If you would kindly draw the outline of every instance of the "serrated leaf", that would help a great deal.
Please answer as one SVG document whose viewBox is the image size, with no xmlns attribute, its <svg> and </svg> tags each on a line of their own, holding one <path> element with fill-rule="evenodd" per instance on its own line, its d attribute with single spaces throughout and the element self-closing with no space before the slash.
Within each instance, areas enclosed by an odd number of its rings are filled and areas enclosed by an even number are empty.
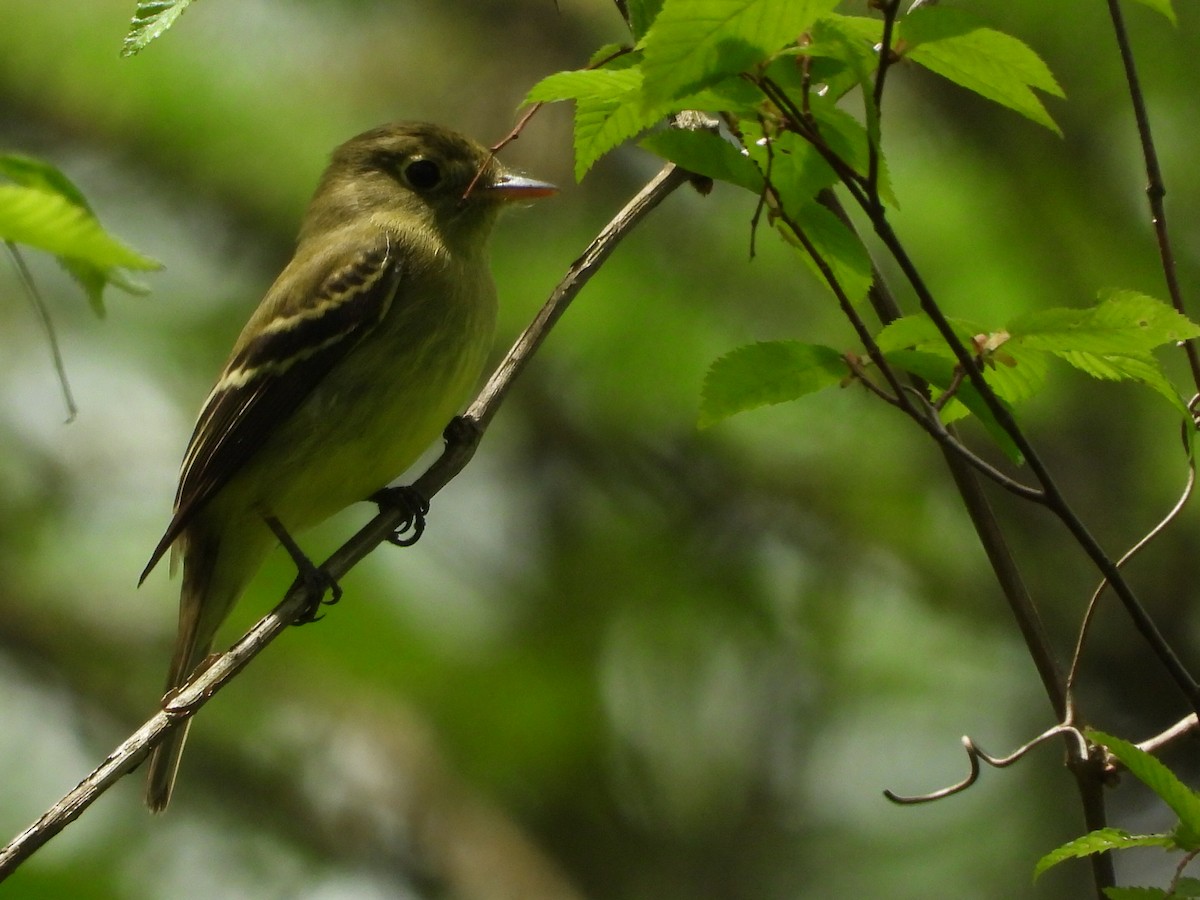
<svg viewBox="0 0 1200 900">
<path fill-rule="evenodd" d="M 572 100 L 576 102 L 575 125 L 575 177 L 579 181 L 599 158 L 623 142 L 653 125 L 670 110 L 666 105 L 646 111 L 639 101 L 643 82 L 641 68 L 634 66 L 629 68 L 582 70 L 555 73 L 543 79 L 529 91 L 524 103 Z"/>
<path fill-rule="evenodd" d="M 870 48 L 869 57 L 876 58 L 876 52 L 873 48 L 882 40 L 882 19 L 863 16 L 852 16 L 836 13 L 832 13 L 822 17 L 816 28 L 814 36 L 820 39 L 826 37 L 826 29 L 831 29 L 865 48 Z"/>
<path fill-rule="evenodd" d="M 746 151 L 763 175 L 768 177 L 775 188 L 784 210 L 790 215 L 796 215 L 817 196 L 819 192 L 838 183 L 838 176 L 817 150 L 807 140 L 792 132 L 768 135 L 760 140 L 754 139 L 763 133 L 746 122 Z"/>
<path fill-rule="evenodd" d="M 583 99 L 613 99 L 627 97 L 631 91 L 641 90 L 642 76 L 636 67 L 570 70 L 554 73 L 543 78 L 530 89 L 521 105 L 527 105 L 537 102 L 552 102 Z"/>
<path fill-rule="evenodd" d="M 1099 731 L 1089 730 L 1088 735 L 1090 739 L 1102 745 L 1125 766 L 1129 772 L 1149 787 L 1179 818 L 1184 834 L 1176 833 L 1173 837 L 1177 840 L 1182 838 L 1181 845 L 1188 851 L 1200 848 L 1200 795 L 1183 784 L 1171 770 L 1156 758 L 1127 741 Z"/>
<path fill-rule="evenodd" d="M 71 203 L 82 208 L 91 213 L 92 209 L 84 194 L 73 181 L 55 166 L 42 160 L 17 154 L 2 154 L 0 158 L 0 176 L 26 187 L 37 188 L 61 195 Z"/>
<path fill-rule="evenodd" d="M 22 186 L 39 189 L 59 195 L 94 218 L 94 212 L 82 191 L 58 168 L 43 160 L 16 154 L 0 154 L 0 177 L 5 177 Z M 100 265 L 91 260 L 59 255 L 58 261 L 80 285 L 97 315 L 104 316 L 103 289 L 110 284 L 129 293 L 138 294 L 148 293 L 148 288 L 134 280 L 114 265 Z"/>
<path fill-rule="evenodd" d="M 834 14 L 823 17 L 814 25 L 813 36 L 818 46 L 825 44 L 832 45 L 838 58 L 843 60 L 844 72 L 840 78 L 826 79 L 830 100 L 835 102 L 856 86 L 860 88 L 865 117 L 868 140 L 878 148 L 880 144 L 879 111 L 874 98 L 873 85 L 878 62 L 876 46 L 882 38 L 882 28 L 879 20 L 862 17 L 853 17 Z"/>
<path fill-rule="evenodd" d="M 927 344 L 943 344 L 940 332 L 929 317 L 924 312 L 895 319 L 881 330 L 875 337 L 877 346 L 885 353 L 906 348 L 926 349 Z"/>
<path fill-rule="evenodd" d="M 121 52 L 122 56 L 131 56 L 139 52 L 169 29 L 193 0 L 139 0 L 129 30 L 124 39 Z"/>
<path fill-rule="evenodd" d="M 762 191 L 763 179 L 754 163 L 734 145 L 719 135 L 704 131 L 689 131 L 678 129 L 669 129 L 649 136 L 641 142 L 641 146 L 673 162 L 691 172 L 743 187 L 756 194 Z"/>
<path fill-rule="evenodd" d="M 740 118 L 756 118 L 764 101 L 762 94 L 758 88 L 744 79 L 737 77 L 724 79 L 682 99 L 673 105 L 680 109 L 709 111 L 714 114 L 731 113 Z"/>
<path fill-rule="evenodd" d="M 1099 355 L 1076 351 L 1055 354 L 1076 368 L 1093 377 L 1108 380 L 1133 380 L 1149 387 L 1158 393 L 1182 414 L 1187 415 L 1187 406 L 1167 377 L 1159 361 L 1149 354 Z"/>
<path fill-rule="evenodd" d="M 160 264 L 135 252 L 107 233 L 86 205 L 78 205 L 66 195 L 48 189 L 13 184 L 0 186 L 0 240 L 23 244 L 55 254 L 84 289 L 94 310 L 103 316 L 102 289 L 108 284 L 137 291 L 140 286 L 131 281 L 117 267 L 149 271 L 160 268 Z"/>
<path fill-rule="evenodd" d="M 863 300 L 873 280 L 871 261 L 860 239 L 836 216 L 824 207 L 813 202 L 803 206 L 791 217 L 801 228 L 806 238 L 822 261 L 827 265 L 834 279 L 853 304 Z M 776 228 L 786 241 L 802 251 L 802 258 L 822 283 L 830 288 L 826 275 L 800 239 L 792 231 L 790 226 L 781 220 L 776 220 Z"/>
<path fill-rule="evenodd" d="M 635 40 L 639 40 L 643 37 L 658 15 L 663 5 L 663 0 L 626 0 L 626 6 L 631 30 Z"/>
<path fill-rule="evenodd" d="M 1143 354 L 1163 345 L 1200 336 L 1200 327 L 1168 305 L 1152 297 L 1137 292 L 1121 290 L 1108 293 L 1096 306 L 1087 308 L 1057 308 L 1038 311 L 1021 316 L 1011 322 L 1007 328 L 1011 335 L 1027 345 L 1051 352 L 1080 351 L 1098 354 Z"/>
<path fill-rule="evenodd" d="M 699 427 L 707 427 L 736 413 L 767 405 L 787 402 L 839 383 L 849 374 L 848 366 L 839 352 L 829 347 L 790 341 L 755 343 L 733 350 L 713 363 L 705 377 L 699 419 Z"/>
<path fill-rule="evenodd" d="M 1059 847 L 1042 857 L 1035 866 L 1034 875 L 1035 879 L 1052 867 L 1066 860 L 1080 858 L 1096 853 L 1142 846 L 1157 846 L 1167 848 L 1173 847 L 1173 843 L 1168 836 L 1159 834 L 1143 835 L 1132 835 L 1122 830 L 1113 828 L 1104 828 L 1089 833 L 1073 840 Z"/>
<path fill-rule="evenodd" d="M 960 10 L 936 6 L 924 6 L 900 21 L 897 29 L 898 47 L 905 57 L 977 94 L 1007 107 L 1061 135 L 1060 130 L 1032 89 L 1036 88 L 1060 98 L 1064 94 L 1047 66 L 1033 50 L 1017 38 L 983 26 L 974 16 Z"/>
<path fill-rule="evenodd" d="M 860 174 L 866 176 L 869 166 L 869 135 L 866 127 L 852 116 L 830 101 L 818 98 L 810 102 L 810 110 L 817 124 L 821 137 L 834 153 L 849 164 Z M 878 187 L 881 198 L 889 205 L 899 207 L 892 188 L 885 156 L 879 151 L 878 158 L 879 171 L 878 178 Z"/>
<path fill-rule="evenodd" d="M 1160 13 L 1168 19 L 1172 25 L 1177 25 L 1177 19 L 1172 5 L 1171 0 L 1132 0 Z"/>
<path fill-rule="evenodd" d="M 785 46 L 796 41 L 820 15 L 830 12 L 837 4 L 837 0 L 667 0 L 644 39 L 646 85 L 644 102 L 650 107 L 671 102 L 728 76 L 742 72 L 765 60 Z"/>
<path fill-rule="evenodd" d="M 1175 885 L 1175 892 L 1177 896 L 1184 897 L 1200 897 L 1200 880 L 1192 877 L 1183 877 L 1178 879 Z"/>
<path fill-rule="evenodd" d="M 1171 307 L 1151 297 L 1133 291 L 1116 291 L 1107 295 L 1097 306 L 1083 309 L 1057 308 L 1028 314 L 1010 322 L 1009 329 L 1014 345 L 1050 352 L 1093 377 L 1111 380 L 1135 380 L 1156 391 L 1182 413 L 1186 413 L 1186 406 L 1151 351 L 1160 346 L 1200 336 L 1200 328 Z"/>
<path fill-rule="evenodd" d="M 990 332 L 976 323 L 952 317 L 949 322 L 958 339 L 969 348 L 977 347 L 976 338 L 982 341 L 983 376 L 996 395 L 1007 404 L 1013 405 L 1034 396 L 1044 387 L 1048 371 L 1048 354 L 1020 345 L 1005 337 L 1005 332 Z M 931 320 L 923 313 L 903 317 L 892 322 L 878 334 L 877 343 L 886 354 L 902 348 L 912 348 L 937 355 L 956 365 L 958 360 Z M 946 409 L 942 418 L 947 423 L 955 420 L 956 414 Z"/>
</svg>

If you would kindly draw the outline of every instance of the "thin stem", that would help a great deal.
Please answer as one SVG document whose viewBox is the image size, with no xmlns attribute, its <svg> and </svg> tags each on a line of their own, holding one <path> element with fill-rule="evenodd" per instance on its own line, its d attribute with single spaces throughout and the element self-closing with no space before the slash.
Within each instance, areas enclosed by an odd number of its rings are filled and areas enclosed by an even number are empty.
<svg viewBox="0 0 1200 900">
<path fill-rule="evenodd" d="M 892 62 L 892 37 L 895 23 L 899 10 L 900 0 L 892 0 L 883 7 L 883 31 L 880 44 L 879 57 L 872 99 L 876 120 L 875 134 L 880 130 L 882 115 L 882 103 L 886 77 Z M 878 147 L 875 140 L 868 140 L 868 168 L 866 185 L 868 196 L 878 208 L 879 204 L 878 183 L 880 164 Z"/>
<path fill-rule="evenodd" d="M 1177 311 L 1186 315 L 1186 310 L 1178 280 L 1176 264 L 1168 230 L 1164 202 L 1166 190 L 1153 139 L 1148 115 L 1128 34 L 1118 0 L 1107 0 L 1108 7 L 1129 90 L 1147 174 L 1146 190 L 1162 268 L 1171 302 Z M 1200 357 L 1195 340 L 1188 339 L 1183 345 L 1196 389 L 1200 393 Z"/>
<path fill-rule="evenodd" d="M 68 413 L 67 423 L 74 420 L 78 411 L 70 386 L 52 318 L 23 257 L 13 241 L 5 241 L 6 247 L 17 271 L 22 285 L 43 329 L 51 354 L 53 364 Z"/>
</svg>

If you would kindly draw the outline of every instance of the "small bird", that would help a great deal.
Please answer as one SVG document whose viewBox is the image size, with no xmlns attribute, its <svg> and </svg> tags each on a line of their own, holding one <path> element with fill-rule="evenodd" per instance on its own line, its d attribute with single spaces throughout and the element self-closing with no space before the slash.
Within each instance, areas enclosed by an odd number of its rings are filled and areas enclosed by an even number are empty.
<svg viewBox="0 0 1200 900">
<path fill-rule="evenodd" d="M 215 633 L 277 540 L 274 527 L 292 535 L 379 491 L 411 465 L 438 436 L 477 383 L 493 339 L 497 300 L 487 261 L 487 240 L 499 211 L 505 204 L 549 196 L 557 188 L 507 171 L 486 148 L 444 127 L 423 123 L 397 123 L 366 132 L 337 147 L 302 220 L 295 253 L 246 324 L 201 411 L 183 460 L 172 520 L 141 576 L 142 582 L 169 548 L 183 561 L 178 634 L 167 682 L 168 693 L 182 685 L 210 652 Z M 145 802 L 152 811 L 161 812 L 169 803 L 190 719 L 176 727 L 151 754 Z"/>
</svg>

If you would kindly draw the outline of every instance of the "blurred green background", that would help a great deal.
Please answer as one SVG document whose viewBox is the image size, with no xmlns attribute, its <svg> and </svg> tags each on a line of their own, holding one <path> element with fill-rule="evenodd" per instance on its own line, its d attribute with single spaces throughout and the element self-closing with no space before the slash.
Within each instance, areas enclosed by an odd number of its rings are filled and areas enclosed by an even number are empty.
<svg viewBox="0 0 1200 900">
<path fill-rule="evenodd" d="M 502 411 L 469 469 L 436 499 L 425 538 L 413 550 L 381 550 L 343 582 L 347 598 L 318 625 L 289 631 L 198 716 L 172 810 L 153 820 L 141 809 L 141 778 L 129 777 L 0 888 L 21 898 L 876 898 L 1090 897 L 1082 863 L 1030 883 L 1034 860 L 1083 828 L 1059 748 L 1047 748 L 945 803 L 899 809 L 880 794 L 931 791 L 963 776 L 962 733 L 1003 754 L 1052 724 L 1051 712 L 934 446 L 897 415 L 856 390 L 836 390 L 697 432 L 694 425 L 704 369 L 720 353 L 754 339 L 797 338 L 853 348 L 853 335 L 789 249 L 764 232 L 748 259 L 753 197 L 721 186 L 708 198 L 680 191 L 625 244 L 569 311 Z M 196 412 L 242 323 L 287 257 L 300 213 L 333 145 L 389 119 L 434 119 L 492 143 L 510 129 L 520 98 L 543 74 L 582 65 L 596 45 L 624 37 L 617 11 L 602 0 L 444 2 L 205 0 L 137 59 L 117 58 L 133 0 L 0 0 L 0 148 L 49 158 L 79 182 L 107 227 L 165 264 L 145 299 L 111 292 L 102 322 L 51 260 L 29 256 L 58 327 L 80 416 L 69 426 L 41 332 L 9 266 L 0 272 L 0 828 L 16 835 L 156 708 L 174 633 L 177 586 L 161 567 L 139 591 L 134 582 L 168 520 L 177 469 Z M 900 202 L 897 228 L 948 311 L 997 324 L 1028 308 L 1087 304 L 1110 285 L 1164 295 L 1142 191 L 1144 174 L 1103 4 L 981 1 L 964 5 L 1029 43 L 1049 61 L 1069 99 L 1049 102 L 1064 139 L 907 66 L 896 72 L 886 103 L 885 146 Z M 1083 518 L 1114 554 L 1135 541 L 1171 504 L 1186 474 L 1172 410 L 1144 389 L 1090 382 L 1061 368 L 1050 389 L 1020 413 Z M 659 164 L 633 147 L 611 155 L 580 185 L 571 184 L 570 108 L 545 108 L 503 158 L 565 188 L 558 198 L 501 222 L 493 247 L 503 311 L 497 354 L 512 340 L 584 245 Z M 1200 10 L 1181 2 L 1178 30 L 1140 6 L 1128 11 L 1164 165 L 1183 284 L 1194 297 L 1200 252 L 1194 74 L 1200 47 Z M 1084 712 L 1104 728 L 1139 740 L 1187 711 L 1117 610 L 1103 613 L 1085 670 Z M 1063 656 L 1097 576 L 1049 517 L 996 493 L 996 507 Z M 1194 511 L 1131 567 L 1133 582 L 1190 662 L 1199 660 Z M 264 571 L 228 626 L 230 640 L 274 603 L 293 574 L 282 553 Z M 1166 815 L 1129 784 L 1113 795 L 1115 823 L 1132 831 L 1167 827 Z M 319 558 L 372 513 L 362 505 L 303 538 Z M 1123 879 L 1164 884 L 1171 862 L 1152 850 L 1118 860 Z M 1186 753 L 1166 758 L 1194 775 Z"/>
</svg>

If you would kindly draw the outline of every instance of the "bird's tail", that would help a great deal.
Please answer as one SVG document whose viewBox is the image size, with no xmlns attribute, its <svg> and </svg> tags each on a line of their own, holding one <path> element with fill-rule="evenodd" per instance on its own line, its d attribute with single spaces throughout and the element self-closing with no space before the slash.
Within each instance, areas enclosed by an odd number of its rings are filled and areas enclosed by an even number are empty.
<svg viewBox="0 0 1200 900">
<path fill-rule="evenodd" d="M 214 582 L 217 542 L 197 540 L 195 535 L 188 535 L 184 559 L 184 567 L 180 603 L 178 634 L 165 689 L 168 695 L 185 683 L 196 668 L 209 654 L 215 634 L 232 600 L 213 595 L 220 590 Z M 189 717 L 170 730 L 163 741 L 155 747 L 150 757 L 144 802 L 152 813 L 163 812 L 169 803 L 191 721 Z"/>
</svg>

